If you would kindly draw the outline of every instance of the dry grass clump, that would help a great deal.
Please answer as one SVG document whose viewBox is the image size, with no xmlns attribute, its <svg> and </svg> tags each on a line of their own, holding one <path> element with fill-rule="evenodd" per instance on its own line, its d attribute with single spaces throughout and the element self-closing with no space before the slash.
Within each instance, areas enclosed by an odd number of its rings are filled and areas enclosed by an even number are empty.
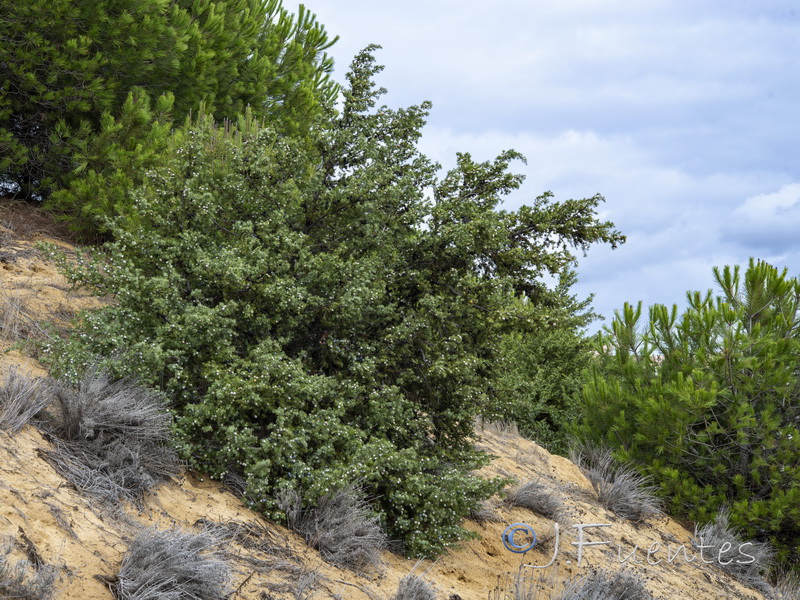
<svg viewBox="0 0 800 600">
<path fill-rule="evenodd" d="M 213 521 L 206 519 L 200 519 L 193 524 L 195 528 L 219 541 L 227 557 L 239 565 L 246 564 L 260 569 L 288 571 L 295 576 L 299 574 L 299 559 L 296 553 L 288 544 L 287 540 L 277 535 L 270 529 L 257 521 Z"/>
<path fill-rule="evenodd" d="M 719 510 L 713 523 L 708 523 L 700 527 L 695 527 L 693 544 L 697 547 L 703 546 L 702 550 L 704 555 L 718 565 L 721 569 L 734 577 L 745 585 L 767 592 L 768 588 L 765 578 L 771 567 L 774 556 L 774 552 L 769 544 L 760 542 L 749 542 L 742 540 L 738 531 L 729 524 L 730 515 L 728 509 L 724 507 Z M 742 552 L 749 556 L 744 558 Z"/>
<path fill-rule="evenodd" d="M 51 600 L 54 596 L 54 586 L 59 573 L 55 567 L 41 564 L 35 564 L 30 561 L 22 560 L 12 564 L 9 556 L 14 547 L 13 540 L 7 539 L 0 545 L 0 598 L 11 598 L 25 600 Z"/>
<path fill-rule="evenodd" d="M 800 574 L 789 572 L 778 574 L 777 581 L 771 591 L 770 597 L 774 600 L 800 600 Z"/>
<path fill-rule="evenodd" d="M 641 474 L 631 464 L 620 464 L 614 459 L 611 449 L 585 444 L 571 450 L 570 459 L 580 468 L 591 483 L 601 504 L 621 518 L 633 521 L 641 521 L 660 512 L 662 504 L 656 495 L 656 487 L 650 483 L 651 479 Z"/>
<path fill-rule="evenodd" d="M 509 493 L 505 500 L 507 504 L 527 509 L 532 511 L 546 518 L 553 520 L 558 520 L 564 514 L 564 504 L 560 497 L 553 491 L 544 485 L 541 480 L 537 479 L 521 486 Z"/>
<path fill-rule="evenodd" d="M 319 583 L 324 580 L 318 569 L 299 564 L 293 565 L 286 562 L 273 566 L 270 570 L 280 570 L 285 572 L 284 581 L 278 582 L 268 582 L 265 584 L 267 589 L 284 597 L 289 594 L 296 600 L 305 600 L 314 597 L 314 593 Z M 264 600 L 269 600 L 275 597 L 266 593 L 260 597 Z M 340 598 L 342 597 L 334 594 L 334 598 Z"/>
<path fill-rule="evenodd" d="M 54 238 L 72 243 L 78 243 L 78 235 L 71 230 L 66 222 L 58 219 L 55 213 L 41 208 L 23 200 L 0 197 L 0 225 L 9 231 L 8 238 L 30 239 L 38 235 Z"/>
<path fill-rule="evenodd" d="M 158 394 L 126 380 L 113 381 L 105 374 L 90 368 L 76 390 L 60 384 L 55 390 L 60 409 L 60 421 L 56 428 L 58 439 L 54 443 L 55 449 L 47 454 L 48 459 L 60 473 L 78 489 L 94 497 L 113 502 L 119 499 L 138 500 L 158 482 L 179 474 L 180 464 L 174 451 L 169 444 L 169 417 Z"/>
<path fill-rule="evenodd" d="M 400 580 L 396 593 L 391 600 L 435 600 L 437 597 L 437 592 L 431 585 L 421 577 L 413 573 L 409 573 Z"/>
<path fill-rule="evenodd" d="M 10 297 L 3 294 L 0 297 L 0 345 L 5 346 L 24 338 L 26 329 L 23 323 L 23 303 L 20 298 Z"/>
<path fill-rule="evenodd" d="M 8 372 L 4 381 L 0 387 L 0 428 L 16 433 L 33 418 L 41 412 L 52 400 L 52 387 L 42 378 L 34 378 L 20 373 L 16 367 L 12 367 Z"/>
<path fill-rule="evenodd" d="M 113 592 L 117 600 L 225 600 L 231 592 L 228 588 L 229 574 L 228 566 L 220 557 L 218 541 L 206 534 L 195 534 L 174 529 L 165 531 L 147 529 L 139 534 L 129 547 L 124 557 Z"/>
<path fill-rule="evenodd" d="M 296 600 L 305 600 L 312 597 L 319 583 L 323 578 L 318 569 L 305 565 L 300 557 L 288 544 L 286 540 L 258 521 L 213 521 L 200 518 L 193 526 L 218 542 L 219 555 L 229 562 L 235 578 L 247 581 L 256 573 L 280 573 L 284 581 L 265 583 L 268 589 L 283 596 L 290 595 Z M 263 598 L 273 597 L 268 595 Z"/>
<path fill-rule="evenodd" d="M 502 518 L 498 514 L 496 508 L 486 501 L 481 501 L 476 508 L 469 513 L 469 519 L 479 524 L 492 523 L 497 523 L 502 522 Z"/>
<path fill-rule="evenodd" d="M 343 488 L 329 495 L 323 496 L 314 508 L 302 510 L 302 500 L 296 492 L 290 490 L 277 499 L 279 507 L 287 516 L 289 526 L 303 536 L 308 544 L 317 549 L 324 560 L 332 564 L 350 569 L 357 573 L 364 573 L 380 569 L 382 563 L 381 552 L 387 545 L 387 538 L 381 527 L 377 516 L 372 512 L 364 499 L 353 488 Z"/>
<path fill-rule="evenodd" d="M 570 580 L 561 592 L 556 596 L 556 600 L 654 600 L 653 596 L 645 587 L 639 576 L 625 571 L 611 573 L 605 570 L 595 570 L 583 577 Z"/>
<path fill-rule="evenodd" d="M 547 573 L 540 571 L 536 572 L 521 565 L 518 570 L 513 576 L 510 572 L 498 576 L 496 587 L 488 593 L 488 600 L 543 600 L 550 597 L 560 581 L 556 569 Z"/>
<path fill-rule="evenodd" d="M 0 289 L 0 347 L 4 348 L 16 344 L 44 339 L 46 334 L 29 309 L 27 298 L 22 296 L 11 296 Z"/>
<path fill-rule="evenodd" d="M 315 588 L 321 579 L 319 572 L 315 569 L 301 568 L 294 578 L 294 582 L 291 588 L 291 592 L 296 600 L 305 600 L 311 597 Z"/>
<path fill-rule="evenodd" d="M 200 527 L 203 532 L 221 541 L 224 546 L 229 548 L 231 544 L 237 544 L 249 550 L 254 550 L 265 554 L 278 555 L 292 554 L 290 550 L 286 545 L 279 543 L 274 533 L 259 522 L 235 521 L 229 521 L 219 522 L 206 519 L 200 519 L 194 523 L 194 527 Z"/>
<path fill-rule="evenodd" d="M 482 418 L 475 424 L 481 430 L 502 437 L 518 437 L 520 434 L 516 422 L 512 421 L 497 421 L 485 420 Z"/>
</svg>

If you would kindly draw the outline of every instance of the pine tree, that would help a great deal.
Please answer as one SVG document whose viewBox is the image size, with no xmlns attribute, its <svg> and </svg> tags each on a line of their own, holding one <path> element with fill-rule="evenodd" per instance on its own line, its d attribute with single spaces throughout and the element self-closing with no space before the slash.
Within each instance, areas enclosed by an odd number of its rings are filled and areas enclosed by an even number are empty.
<svg viewBox="0 0 800 600">
<path fill-rule="evenodd" d="M 641 324 L 642 308 L 625 305 L 608 330 L 597 341 L 598 362 L 593 366 L 584 393 L 585 400 L 581 436 L 613 446 L 620 458 L 633 460 L 658 482 L 672 514 L 709 522 L 722 504 L 730 505 L 732 524 L 751 537 L 774 543 L 786 563 L 797 563 L 800 525 L 800 385 L 797 362 L 800 351 L 800 281 L 761 261 L 752 260 L 744 274 L 739 267 L 714 268 L 714 277 L 722 295 L 687 293 L 689 305 L 683 314 L 659 304 L 650 308 L 648 323 Z"/>
<path fill-rule="evenodd" d="M 304 7 L 296 17 L 285 10 L 279 0 L 32 0 L 2 3 L 0 15 L 0 187 L 7 193 L 41 202 L 58 191 L 50 206 L 72 215 L 75 228 L 91 232 L 103 227 L 103 218 L 113 216 L 126 202 L 125 193 L 154 162 L 166 143 L 167 124 L 185 119 L 203 104 L 220 119 L 233 119 L 249 105 L 257 116 L 269 117 L 275 128 L 296 135 L 307 131 L 315 124 L 338 91 L 329 77 L 333 62 L 324 52 L 335 41 Z"/>
</svg>

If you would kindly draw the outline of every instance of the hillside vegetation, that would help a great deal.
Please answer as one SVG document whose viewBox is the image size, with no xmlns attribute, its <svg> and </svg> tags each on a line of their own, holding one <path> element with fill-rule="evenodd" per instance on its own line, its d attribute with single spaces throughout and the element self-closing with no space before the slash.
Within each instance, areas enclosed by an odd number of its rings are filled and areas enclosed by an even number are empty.
<svg viewBox="0 0 800 600">
<path fill-rule="evenodd" d="M 689 293 L 689 308 L 680 316 L 676 307 L 651 306 L 648 322 L 642 323 L 642 308 L 626 305 L 599 342 L 600 354 L 590 373 L 585 393 L 586 413 L 581 431 L 586 438 L 613 446 L 622 460 L 632 460 L 658 483 L 670 513 L 706 522 L 723 506 L 730 510 L 731 523 L 750 537 L 770 542 L 778 551 L 782 564 L 796 566 L 800 560 L 800 384 L 797 361 L 800 350 L 800 281 L 761 261 L 752 260 L 744 272 L 738 267 L 713 270 L 721 295 Z"/>
<path fill-rule="evenodd" d="M 598 587 L 602 581 L 628 582 L 626 587 L 659 599 L 718 598 L 762 600 L 762 594 L 739 583 L 732 574 L 703 561 L 666 560 L 666 551 L 684 545 L 689 557 L 698 553 L 691 532 L 658 511 L 637 522 L 623 519 L 600 502 L 607 497 L 575 464 L 516 434 L 513 428 L 478 424 L 475 432 L 478 450 L 496 457 L 476 475 L 484 478 L 511 477 L 518 481 L 485 502 L 462 526 L 479 536 L 451 548 L 437 560 L 418 563 L 386 550 L 377 552 L 377 562 L 354 569 L 329 562 L 336 552 L 323 553 L 313 547 L 315 539 L 297 534 L 247 508 L 236 494 L 235 481 L 229 487 L 185 473 L 167 480 L 119 479 L 136 459 L 133 453 L 120 453 L 112 469 L 95 469 L 84 478 L 87 456 L 72 452 L 87 443 L 110 449 L 121 421 L 108 418 L 113 414 L 139 420 L 151 432 L 157 423 L 137 410 L 126 412 L 113 401 L 121 388 L 108 389 L 96 373 L 79 389 L 46 378 L 47 373 L 34 359 L 15 350 L 56 332 L 41 325 L 67 326 L 63 318 L 81 308 L 98 306 L 101 301 L 70 285 L 31 243 L 2 228 L 4 242 L 0 285 L 4 335 L 0 352 L 0 596 L 60 600 L 110 600 L 137 586 L 144 582 L 160 582 L 159 596 L 201 589 L 209 599 L 221 589 L 234 600 L 352 599 L 369 600 L 444 598 L 451 600 L 511 600 L 556 598 L 566 585 Z M 81 399 L 100 393 L 98 404 L 72 423 L 92 423 L 96 434 L 75 445 L 60 427 L 63 417 L 53 384 L 63 386 Z M 502 544 L 502 533 L 510 523 L 530 523 L 541 539 L 526 555 L 511 554 Z M 611 547 L 584 548 L 584 564 L 577 566 L 575 523 L 610 523 L 610 528 L 588 532 L 588 538 L 612 540 Z M 2 221 L 20 231 L 34 231 L 29 207 L 11 215 L 3 210 Z M 339 526 L 326 529 L 330 533 L 344 532 L 334 549 L 352 550 L 359 539 L 343 517 Z M 108 482 L 120 482 L 135 493 L 133 503 L 107 495 Z M 553 567 L 534 573 L 520 564 L 546 565 L 555 551 L 554 526 L 560 524 L 559 552 Z M 125 434 L 131 448 L 141 452 L 143 436 Z M 653 557 L 647 564 L 647 550 L 656 542 L 663 548 Z M 595 571 L 608 573 L 604 579 L 583 580 Z M 618 561 L 636 547 L 636 560 Z M 6 399 L 23 395 L 25 403 L 9 403 Z M 9 376 L 26 385 L 9 386 Z M 624 571 L 618 580 L 610 575 Z"/>
<path fill-rule="evenodd" d="M 216 478 L 232 476 L 244 481 L 246 499 L 266 513 L 276 516 L 277 497 L 293 491 L 309 506 L 347 482 L 357 481 L 388 533 L 411 556 L 433 556 L 463 535 L 459 521 L 501 485 L 468 474 L 486 462 L 470 445 L 475 417 L 504 413 L 507 400 L 498 394 L 510 357 L 502 353 L 504 341 L 514 335 L 532 336 L 556 323 L 569 332 L 582 320 L 569 293 L 572 245 L 583 249 L 596 240 L 616 244 L 621 238 L 611 225 L 594 220 L 599 198 L 555 203 L 548 194 L 516 212 L 498 211 L 500 197 L 519 186 L 520 178 L 507 172 L 513 151 L 484 164 L 461 154 L 458 167 L 437 182 L 433 166 L 415 149 L 426 106 L 395 111 L 374 106 L 379 93 L 371 78 L 379 71 L 368 51 L 355 59 L 341 113 L 332 117 L 329 128 L 317 134 L 310 150 L 260 123 L 249 113 L 222 128 L 205 112 L 175 132 L 159 166 L 147 173 L 143 186 L 131 191 L 137 227 L 125 215 L 109 223 L 115 239 L 70 272 L 73 280 L 115 297 L 114 304 L 86 316 L 76 335 L 46 348 L 45 358 L 58 373 L 76 382 L 84 368 L 96 363 L 118 376 L 134 377 L 165 392 L 176 420 L 174 430 L 180 453 L 191 466 Z M 561 285 L 551 290 L 537 279 L 543 274 L 561 278 Z M 555 419 L 550 434 L 564 435 Z"/>
<path fill-rule="evenodd" d="M 38 382 L 6 372 L 5 428 L 16 434 L 33 420 L 44 437 L 37 450 L 75 490 L 99 503 L 140 503 L 185 469 L 225 485 L 249 508 L 296 531 L 323 559 L 359 572 L 373 571 L 386 547 L 405 557 L 432 559 L 475 536 L 466 519 L 476 519 L 511 485 L 519 485 L 504 503 L 526 506 L 558 523 L 559 500 L 488 466 L 492 457 L 477 446 L 476 422 L 515 422 L 522 433 L 554 453 L 573 452 L 603 506 L 621 518 L 646 521 L 661 511 L 702 523 L 722 554 L 745 543 L 760 556 L 734 573 L 741 581 L 770 590 L 765 578 L 797 567 L 800 516 L 798 370 L 800 282 L 760 261 L 713 272 L 722 295 L 691 293 L 687 312 L 655 305 L 644 325 L 640 307 L 627 306 L 596 340 L 587 340 L 584 328 L 596 318 L 588 299 L 574 296 L 578 256 L 599 244 L 616 248 L 626 237 L 597 215 L 604 198 L 558 199 L 546 191 L 515 210 L 503 210 L 502 199 L 524 183 L 512 166 L 525 158 L 508 148 L 485 163 L 459 152 L 454 168 L 445 173 L 418 150 L 430 103 L 396 109 L 381 105 L 374 45 L 355 56 L 345 82 L 335 83 L 326 50 L 336 41 L 303 5 L 293 15 L 276 0 L 33 0 L 9 3 L 0 12 L 0 185 L 6 217 L 0 261 L 6 268 L 44 252 L 87 304 L 51 306 L 48 285 L 26 298 L 10 287 L 3 310 L 3 352 L 51 376 Z M 160 531 L 125 540 L 135 557 L 200 554 L 218 578 L 193 596 L 225 597 L 219 555 L 203 539 Z M 69 229 L 34 250 L 18 228 L 52 216 Z M 148 570 L 133 559 L 110 586 L 123 598 L 146 594 L 122 589 Z M 588 595 L 603 586 L 638 586 L 615 578 L 584 581 Z M 411 578 L 401 588 L 425 595 L 423 583 Z M 42 309 L 43 318 L 30 317 L 26 301 Z"/>
</svg>

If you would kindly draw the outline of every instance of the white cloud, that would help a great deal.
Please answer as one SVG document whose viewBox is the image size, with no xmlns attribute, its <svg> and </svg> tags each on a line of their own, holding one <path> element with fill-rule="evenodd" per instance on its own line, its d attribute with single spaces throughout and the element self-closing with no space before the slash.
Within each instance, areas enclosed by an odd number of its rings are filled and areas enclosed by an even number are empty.
<svg viewBox="0 0 800 600">
<path fill-rule="evenodd" d="M 761 192 L 765 186 L 785 181 L 778 176 L 766 174 L 722 173 L 696 174 L 662 162 L 651 149 L 629 136 L 604 136 L 591 131 L 568 130 L 551 135 L 522 132 L 511 134 L 500 131 L 488 131 L 480 134 L 460 133 L 429 127 L 425 130 L 421 145 L 423 151 L 446 167 L 452 167 L 456 151 L 470 152 L 476 160 L 489 160 L 503 150 L 511 148 L 518 150 L 527 157 L 528 165 L 512 165 L 512 169 L 524 173 L 527 178 L 522 192 L 506 202 L 511 208 L 546 190 L 553 191 L 558 198 L 591 196 L 601 192 L 608 201 L 602 210 L 626 229 L 646 231 L 674 226 L 702 211 L 719 212 L 724 216 L 741 202 L 744 197 Z"/>
<path fill-rule="evenodd" d="M 749 198 L 734 211 L 734 216 L 746 220 L 768 222 L 774 222 L 778 220 L 786 221 L 787 219 L 795 224 L 800 216 L 800 182 L 783 186 L 778 192 L 757 195 Z"/>
<path fill-rule="evenodd" d="M 744 264 L 753 255 L 776 264 L 785 264 L 797 272 L 800 260 L 791 254 L 755 249 L 746 244 L 746 238 L 728 229 L 729 218 L 741 205 L 757 213 L 765 204 L 773 207 L 774 214 L 789 207 L 793 191 L 800 191 L 800 187 L 786 184 L 783 175 L 764 173 L 693 173 L 659 161 L 659 157 L 630 137 L 603 136 L 594 132 L 569 130 L 552 136 L 522 132 L 515 134 L 493 131 L 481 134 L 459 133 L 427 128 L 422 143 L 423 151 L 446 166 L 452 168 L 456 151 L 470 152 L 475 160 L 490 160 L 507 147 L 517 149 L 527 157 L 528 165 L 512 165 L 512 169 L 528 175 L 523 189 L 508 199 L 504 208 L 515 208 L 546 190 L 553 191 L 557 200 L 603 193 L 607 201 L 601 208 L 600 218 L 613 221 L 629 241 L 616 250 L 599 247 L 590 250 L 588 257 L 580 259 L 578 292 L 582 297 L 594 292 L 596 311 L 609 317 L 625 302 L 643 301 L 646 306 L 658 303 L 682 305 L 687 290 L 706 290 L 712 287 L 711 268 L 728 264 Z M 763 190 L 782 186 L 781 194 L 763 194 Z"/>
<path fill-rule="evenodd" d="M 782 186 L 777 192 L 760 194 L 749 197 L 733 211 L 723 230 L 725 234 L 737 239 L 744 247 L 779 254 L 783 252 L 800 249 L 800 182 Z"/>
</svg>

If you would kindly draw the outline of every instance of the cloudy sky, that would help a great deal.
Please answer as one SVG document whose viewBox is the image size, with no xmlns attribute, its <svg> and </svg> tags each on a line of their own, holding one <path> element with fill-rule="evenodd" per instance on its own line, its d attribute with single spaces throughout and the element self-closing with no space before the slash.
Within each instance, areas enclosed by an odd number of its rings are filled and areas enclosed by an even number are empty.
<svg viewBox="0 0 800 600">
<path fill-rule="evenodd" d="M 453 165 L 456 151 L 470 152 L 476 159 L 489 160 L 508 147 L 522 152 L 529 163 L 515 165 L 527 178 L 522 190 L 503 205 L 511 210 L 549 189 L 559 199 L 604 195 L 601 217 L 612 220 L 629 240 L 617 250 L 596 247 L 580 261 L 578 295 L 595 294 L 594 309 L 609 318 L 625 301 L 684 305 L 685 291 L 711 288 L 713 265 L 746 264 L 750 257 L 761 258 L 800 276 L 800 5 L 790 0 L 493 0 L 407 0 L 403 3 L 360 0 L 307 0 L 306 4 L 339 40 L 332 50 L 340 82 L 353 56 L 370 42 L 382 45 L 377 61 L 386 66 L 377 83 L 390 90 L 384 101 L 393 108 L 431 100 L 434 106 L 421 143 L 423 152 L 446 167 Z"/>
</svg>

